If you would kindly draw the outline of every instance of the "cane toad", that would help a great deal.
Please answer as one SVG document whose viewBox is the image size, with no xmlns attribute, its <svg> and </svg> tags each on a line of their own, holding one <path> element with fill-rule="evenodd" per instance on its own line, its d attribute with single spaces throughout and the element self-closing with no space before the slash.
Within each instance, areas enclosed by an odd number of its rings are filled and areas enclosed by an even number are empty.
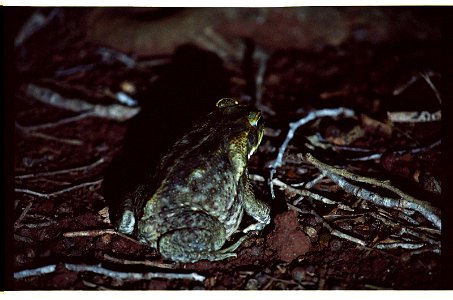
<svg viewBox="0 0 453 300">
<path fill-rule="evenodd" d="M 248 106 L 239 104 L 235 99 L 223 98 L 217 102 L 217 108 L 198 123 L 173 146 L 160 162 L 154 179 L 158 183 L 153 191 L 147 190 L 149 185 L 142 185 L 124 198 L 122 214 L 116 226 L 119 232 L 131 234 L 135 231 L 141 241 L 158 249 L 163 257 L 180 262 L 193 262 L 204 259 L 213 261 L 237 256 L 234 252 L 242 240 L 229 248 L 221 249 L 225 242 L 239 227 L 244 211 L 257 221 L 243 230 L 244 234 L 252 230 L 262 230 L 270 221 L 270 209 L 267 204 L 255 198 L 248 176 L 248 160 L 258 147 L 262 138 L 264 128 L 260 112 Z"/>
</svg>

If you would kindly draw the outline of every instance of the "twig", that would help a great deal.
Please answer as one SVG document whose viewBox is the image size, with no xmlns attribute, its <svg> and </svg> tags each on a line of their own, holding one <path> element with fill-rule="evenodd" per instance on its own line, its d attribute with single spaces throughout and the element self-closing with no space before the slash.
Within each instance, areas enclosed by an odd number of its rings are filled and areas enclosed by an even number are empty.
<svg viewBox="0 0 453 300">
<path fill-rule="evenodd" d="M 126 235 L 116 231 L 113 229 L 100 229 L 98 230 L 87 230 L 71 232 L 67 232 L 62 235 L 65 237 L 93 237 L 100 236 L 106 234 L 118 235 L 119 236 L 135 243 L 142 245 L 140 242 Z"/>
<path fill-rule="evenodd" d="M 399 235 L 401 236 L 405 234 L 407 234 L 420 239 L 431 244 L 438 246 L 440 246 L 440 241 L 432 238 L 428 236 L 415 230 L 407 227 L 403 227 L 399 224 L 381 215 L 381 213 L 371 212 L 369 214 L 382 222 L 386 225 L 396 229 L 397 230 Z M 440 236 L 440 231 L 437 231 L 433 233 L 439 236 Z M 424 228 L 417 227 L 417 230 L 423 229 Z M 382 210 L 378 208 L 378 212 L 382 211 Z"/>
<path fill-rule="evenodd" d="M 114 104 L 108 105 L 92 104 L 79 99 L 68 99 L 63 97 L 59 94 L 47 88 L 40 87 L 33 84 L 28 84 L 26 88 L 26 94 L 46 104 L 76 112 L 92 113 L 93 116 L 119 121 L 125 121 L 135 116 L 139 112 L 140 108 L 136 107 L 127 107 L 122 105 Z"/>
<path fill-rule="evenodd" d="M 410 252 L 411 255 L 418 255 L 427 252 L 431 252 L 439 254 L 441 253 L 441 249 L 438 247 L 423 247 L 425 248 L 418 249 Z"/>
<path fill-rule="evenodd" d="M 401 154 L 408 153 L 415 154 L 422 153 L 430 150 L 441 144 L 441 140 L 439 140 L 427 146 L 423 147 L 418 147 L 413 149 L 405 150 L 401 150 L 395 151 L 392 153 Z M 376 160 L 381 158 L 383 154 L 381 153 L 376 153 L 366 156 L 362 157 L 358 157 L 350 159 L 348 160 L 353 161 L 363 161 Z"/>
<path fill-rule="evenodd" d="M 397 123 L 395 122 L 411 123 L 424 122 L 441 121 L 441 117 L 442 113 L 441 110 L 438 110 L 434 112 L 426 111 L 405 111 L 391 112 L 387 112 L 388 119 L 392 122 Z"/>
<path fill-rule="evenodd" d="M 90 64 L 85 64 L 79 65 L 65 69 L 56 70 L 54 74 L 56 78 L 62 78 L 70 76 L 77 73 L 86 72 L 91 70 L 95 68 L 98 65 L 95 63 L 88 63 Z"/>
<path fill-rule="evenodd" d="M 384 197 L 377 194 L 369 190 L 354 185 L 348 182 L 342 177 L 334 174 L 330 174 L 326 173 L 332 180 L 346 191 L 360 198 L 371 202 L 377 205 L 391 208 L 396 209 L 407 208 L 412 209 L 421 213 L 428 220 L 432 223 L 438 228 L 441 229 L 441 221 L 439 217 L 432 211 L 423 206 L 406 199 L 397 199 L 388 197 Z"/>
<path fill-rule="evenodd" d="M 15 179 L 23 179 L 34 178 L 44 176 L 52 176 L 70 173 L 79 172 L 86 172 L 100 165 L 105 162 L 105 159 L 102 157 L 89 165 L 78 167 L 60 170 L 30 174 L 26 174 L 20 175 L 15 176 Z"/>
<path fill-rule="evenodd" d="M 347 240 L 362 246 L 366 247 L 366 242 L 358 238 L 354 237 L 350 235 L 337 230 L 337 229 L 332 228 L 332 227 L 329 223 L 325 221 L 323 217 L 318 214 L 315 210 L 310 210 L 310 213 L 314 215 L 319 218 L 322 222 L 323 226 L 327 229 L 328 229 L 331 234 L 336 236 Z M 291 209 L 301 213 L 305 213 L 302 210 L 295 206 L 288 203 L 288 207 Z"/>
<path fill-rule="evenodd" d="M 53 224 L 54 224 L 58 223 L 54 220 L 49 220 L 51 221 L 48 221 L 40 223 L 27 224 L 23 224 L 25 227 L 30 228 L 38 228 L 47 227 Z"/>
<path fill-rule="evenodd" d="M 434 85 L 430 78 L 433 74 L 427 72 L 425 73 L 421 72 L 420 75 L 431 88 L 433 91 L 440 105 L 441 103 L 442 105 L 442 100 L 439 92 L 435 86 Z"/>
<path fill-rule="evenodd" d="M 20 130 L 24 135 L 28 135 L 30 136 L 44 139 L 63 143 L 78 146 L 83 145 L 83 142 L 79 140 L 75 139 L 70 139 L 57 137 L 42 133 L 38 132 L 34 132 L 34 130 L 30 130 L 25 127 L 23 127 L 19 124 L 16 121 L 15 126 L 18 130 Z"/>
<path fill-rule="evenodd" d="M 65 264 L 65 266 L 68 270 L 78 272 L 83 272 L 85 271 L 92 272 L 110 277 L 127 281 L 148 280 L 155 278 L 172 279 L 181 279 L 199 281 L 201 282 L 205 280 L 205 276 L 200 275 L 196 273 L 174 273 L 152 272 L 145 273 L 123 272 L 116 271 L 104 268 L 100 265 L 87 265 L 69 264 Z"/>
<path fill-rule="evenodd" d="M 291 184 L 291 186 L 296 187 L 302 187 L 306 189 L 310 189 L 311 188 L 322 180 L 325 176 L 324 174 L 320 174 L 312 180 L 308 182 L 305 182 L 297 184 Z"/>
<path fill-rule="evenodd" d="M 399 242 L 395 242 L 393 243 L 383 243 L 377 244 L 374 246 L 378 249 L 395 249 L 399 248 L 408 249 L 419 249 L 426 245 L 423 243 L 407 243 Z"/>
<path fill-rule="evenodd" d="M 212 27 L 207 27 L 203 30 L 202 34 L 198 34 L 195 38 L 198 42 L 202 44 L 207 48 L 215 52 L 225 60 L 229 60 L 229 58 L 234 57 L 232 58 L 237 59 L 241 57 L 241 49 L 238 47 L 233 45 L 222 36 L 217 33 Z"/>
<path fill-rule="evenodd" d="M 69 264 L 64 264 L 65 268 L 71 271 L 78 272 L 83 272 L 85 271 L 92 272 L 110 277 L 127 281 L 144 280 L 149 280 L 154 278 L 173 279 L 181 279 L 199 281 L 201 282 L 205 280 L 205 277 L 196 273 L 172 273 L 152 272 L 144 273 L 122 272 L 111 270 L 101 267 L 101 265 L 87 265 Z M 29 269 L 13 273 L 15 279 L 20 279 L 33 276 L 37 276 L 41 275 L 55 272 L 56 268 L 55 264 L 46 266 L 34 269 Z"/>
<path fill-rule="evenodd" d="M 127 67 L 130 68 L 134 68 L 136 64 L 135 59 L 119 51 L 110 48 L 104 47 L 102 47 L 97 50 L 97 53 L 101 55 L 103 63 L 104 62 L 110 62 L 114 60 L 118 61 L 122 63 Z"/>
<path fill-rule="evenodd" d="M 102 183 L 103 179 L 83 183 L 60 190 L 50 193 L 44 193 L 33 191 L 28 189 L 16 188 L 13 190 L 16 192 L 27 194 L 35 196 L 42 198 L 48 198 L 69 192 L 73 190 L 79 189 L 88 186 L 98 185 L 98 184 Z"/>
<path fill-rule="evenodd" d="M 440 212 L 430 204 L 425 201 L 419 200 L 405 193 L 394 186 L 390 185 L 389 181 L 382 181 L 372 178 L 360 176 L 349 172 L 343 169 L 333 167 L 321 162 L 315 158 L 310 153 L 306 153 L 305 159 L 310 162 L 324 172 L 335 182 L 343 188 L 348 190 L 360 198 L 371 201 L 376 204 L 387 207 L 398 209 L 412 209 L 424 215 L 427 220 L 434 224 L 437 228 L 441 229 Z M 384 198 L 372 192 L 351 184 L 342 179 L 342 177 L 355 181 L 377 186 L 391 191 L 401 197 L 400 199 Z"/>
<path fill-rule="evenodd" d="M 34 241 L 30 238 L 18 235 L 19 234 L 14 234 L 14 238 L 16 241 L 20 241 L 30 244 L 34 243 Z"/>
<path fill-rule="evenodd" d="M 361 157 L 355 157 L 357 158 L 348 159 L 351 161 L 364 161 L 377 160 L 381 158 L 382 156 L 382 154 L 380 153 L 376 153 L 374 154 L 373 154 Z"/>
<path fill-rule="evenodd" d="M 18 218 L 15 222 L 14 224 L 14 228 L 18 228 L 19 227 L 21 222 L 32 206 L 33 204 L 33 202 L 29 202 L 27 206 L 24 209 Z"/>
<path fill-rule="evenodd" d="M 14 42 L 14 45 L 16 48 L 20 46 L 27 40 L 37 32 L 44 28 L 52 22 L 58 14 L 62 12 L 62 8 L 54 8 L 46 15 L 43 14 L 43 11 L 39 11 L 32 14 L 31 16 L 25 23 L 21 29 Z"/>
<path fill-rule="evenodd" d="M 295 122 L 290 123 L 289 126 L 290 128 L 284 141 L 280 147 L 278 153 L 276 160 L 270 165 L 269 185 L 272 197 L 274 200 L 275 196 L 273 185 L 273 178 L 277 168 L 283 165 L 283 157 L 287 147 L 289 143 L 294 136 L 296 130 L 300 127 L 317 118 L 330 116 L 331 117 L 336 117 L 342 115 L 347 117 L 351 117 L 355 115 L 354 111 L 350 109 L 344 108 L 338 108 L 336 109 L 325 109 L 313 111 L 303 118 Z"/>
<path fill-rule="evenodd" d="M 37 276 L 54 272 L 56 269 L 56 265 L 54 264 L 52 265 L 50 265 L 33 269 L 28 269 L 17 272 L 15 272 L 13 276 L 14 276 L 15 279 L 20 279 L 33 276 Z"/>
<path fill-rule="evenodd" d="M 405 91 L 408 87 L 420 79 L 420 77 L 424 78 L 424 76 L 429 77 L 427 78 L 437 75 L 437 74 L 433 72 L 429 72 L 421 73 L 421 72 L 417 75 L 413 75 L 409 80 L 409 81 L 393 91 L 392 95 L 396 96 L 400 94 Z"/>
<path fill-rule="evenodd" d="M 78 121 L 88 117 L 93 116 L 93 112 L 85 112 L 75 116 L 64 118 L 54 122 L 50 122 L 38 125 L 24 126 L 16 122 L 16 126 L 22 130 L 24 130 L 28 132 L 57 127 L 58 126 L 62 125 L 76 121 Z"/>
<path fill-rule="evenodd" d="M 104 259 L 117 263 L 127 265 L 142 265 L 154 267 L 169 269 L 173 269 L 175 268 L 175 264 L 166 264 L 158 262 L 156 262 L 148 260 L 140 260 L 142 261 L 132 260 L 122 259 L 113 257 L 107 254 L 103 254 Z"/>
<path fill-rule="evenodd" d="M 353 211 L 353 209 L 341 203 L 336 202 L 318 194 L 314 193 L 304 189 L 302 190 L 296 189 L 283 182 L 276 178 L 272 182 L 277 186 L 278 186 L 291 193 L 312 198 L 313 199 L 321 202 L 327 204 L 334 204 L 338 206 L 341 209 L 349 211 Z"/>
<path fill-rule="evenodd" d="M 392 94 L 395 96 L 399 95 L 400 94 L 406 90 L 409 86 L 416 82 L 419 78 L 419 77 L 414 75 L 409 79 L 410 80 L 398 88 L 394 90 Z"/>
<path fill-rule="evenodd" d="M 413 154 L 422 153 L 430 150 L 440 145 L 441 145 L 441 140 L 438 140 L 433 143 L 429 145 L 424 147 L 420 147 L 408 150 L 404 150 L 396 151 L 394 152 L 398 154 L 403 154 L 409 152 Z"/>
</svg>

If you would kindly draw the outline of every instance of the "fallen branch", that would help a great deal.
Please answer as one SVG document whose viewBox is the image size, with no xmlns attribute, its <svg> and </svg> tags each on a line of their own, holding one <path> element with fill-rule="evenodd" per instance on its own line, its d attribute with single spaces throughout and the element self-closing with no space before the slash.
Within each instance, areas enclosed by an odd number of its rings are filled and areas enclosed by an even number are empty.
<svg viewBox="0 0 453 300">
<path fill-rule="evenodd" d="M 433 91 L 440 105 L 441 103 L 442 105 L 442 100 L 440 94 L 440 93 L 431 80 L 431 78 L 429 77 L 433 76 L 433 74 L 428 72 L 425 73 L 421 72 L 420 75 L 430 87 Z"/>
<path fill-rule="evenodd" d="M 57 127 L 61 125 L 67 124 L 72 122 L 79 121 L 88 117 L 93 116 L 93 112 L 84 112 L 86 113 L 82 113 L 75 116 L 64 118 L 54 122 L 50 122 L 37 125 L 23 126 L 16 122 L 16 126 L 22 130 L 29 132 L 45 129 L 53 128 Z"/>
<path fill-rule="evenodd" d="M 27 174 L 19 175 L 15 176 L 15 179 L 23 179 L 34 178 L 44 176 L 52 176 L 70 173 L 85 172 L 86 172 L 100 165 L 105 162 L 105 159 L 101 157 L 101 158 L 89 165 L 78 167 L 60 170 L 44 172 L 42 172 L 31 174 Z"/>
<path fill-rule="evenodd" d="M 14 224 L 14 228 L 16 228 L 20 227 L 20 223 L 21 223 L 25 216 L 31 208 L 33 204 L 33 202 L 29 202 L 27 206 L 24 209 L 18 218 L 15 222 Z"/>
<path fill-rule="evenodd" d="M 273 179 L 273 184 L 274 184 L 291 193 L 312 198 L 313 199 L 321 202 L 327 204 L 333 205 L 337 205 L 338 208 L 349 211 L 353 211 L 353 209 L 346 205 L 332 200 L 318 194 L 309 191 L 304 189 L 302 190 L 296 189 L 278 179 Z"/>
<path fill-rule="evenodd" d="M 28 269 L 17 272 L 15 272 L 13 276 L 14 276 L 15 279 L 20 279 L 28 277 L 37 276 L 54 272 L 56 269 L 56 265 L 54 264 L 52 265 L 50 265 L 33 269 Z"/>
<path fill-rule="evenodd" d="M 41 138 L 47 140 L 63 143 L 70 145 L 79 146 L 83 145 L 83 143 L 81 140 L 64 138 L 57 137 L 43 133 L 39 132 L 34 132 L 34 130 L 30 130 L 22 126 L 16 122 L 15 125 L 16 128 L 21 131 L 22 134 L 37 138 Z"/>
<path fill-rule="evenodd" d="M 33 84 L 28 84 L 26 88 L 26 94 L 46 104 L 76 112 L 90 113 L 94 116 L 122 122 L 127 120 L 135 116 L 139 112 L 140 108 L 136 107 L 131 107 L 115 104 L 108 105 L 92 104 L 79 99 L 68 99 L 55 92 L 50 89 L 37 86 Z"/>
<path fill-rule="evenodd" d="M 379 243 L 374 246 L 378 249 L 396 249 L 400 248 L 405 249 L 419 249 L 425 246 L 425 244 L 423 243 L 407 243 L 399 242 L 396 242 L 392 243 Z"/>
<path fill-rule="evenodd" d="M 88 265 L 68 264 L 63 265 L 70 271 L 83 272 L 87 271 L 102 275 L 108 276 L 116 279 L 120 279 L 124 281 L 148 280 L 156 278 L 167 279 L 178 279 L 199 281 L 201 282 L 205 280 L 205 276 L 200 275 L 196 273 L 174 273 L 152 272 L 143 273 L 129 272 L 121 272 L 108 269 L 104 268 L 100 265 Z"/>
<path fill-rule="evenodd" d="M 313 111 L 303 118 L 295 122 L 290 123 L 289 126 L 290 128 L 284 141 L 280 147 L 278 153 L 276 160 L 270 165 L 269 188 L 270 186 L 271 195 L 274 200 L 275 196 L 273 185 L 273 178 L 277 168 L 283 165 L 283 157 L 287 147 L 289 143 L 294 136 L 296 130 L 300 127 L 317 118 L 324 117 L 336 117 L 340 115 L 344 115 L 347 117 L 351 117 L 355 115 L 354 111 L 350 109 L 344 108 L 338 108 L 336 109 L 325 109 Z"/>
<path fill-rule="evenodd" d="M 440 241 L 430 237 L 423 233 L 418 232 L 423 230 L 423 228 L 418 227 L 414 228 L 402 227 L 401 224 L 400 224 L 389 219 L 379 213 L 374 212 L 370 212 L 370 215 L 384 223 L 384 224 L 393 228 L 396 230 L 398 235 L 403 236 L 401 235 L 407 234 L 411 236 L 419 239 L 423 241 L 437 246 L 440 247 Z M 437 232 L 429 232 L 432 234 L 436 235 L 440 238 L 440 231 L 435 231 Z M 378 211 L 380 210 L 379 208 Z"/>
<path fill-rule="evenodd" d="M 116 271 L 104 268 L 99 265 L 88 265 L 68 264 L 64 264 L 65 268 L 71 271 L 78 272 L 83 272 L 87 271 L 102 275 L 108 276 L 116 279 L 120 279 L 125 281 L 148 280 L 155 278 L 170 279 L 178 279 L 200 281 L 204 281 L 205 277 L 196 273 L 174 273 L 152 272 L 145 273 L 123 272 Z M 46 266 L 34 269 L 29 269 L 17 272 L 14 273 L 14 278 L 18 279 L 52 273 L 56 271 L 56 264 Z"/>
<path fill-rule="evenodd" d="M 87 230 L 63 233 L 64 238 L 65 237 L 93 237 L 100 236 L 106 234 L 118 235 L 119 236 L 135 243 L 142 245 L 140 242 L 126 235 L 116 231 L 113 229 L 100 229 L 98 230 Z"/>
<path fill-rule="evenodd" d="M 358 238 L 352 236 L 346 233 L 344 233 L 336 229 L 332 228 L 332 226 L 326 221 L 325 221 L 323 217 L 318 214 L 315 210 L 310 210 L 309 213 L 314 215 L 320 219 L 322 223 L 323 226 L 333 235 L 352 242 L 364 247 L 366 247 L 366 242 Z M 294 210 L 301 213 L 304 213 L 304 211 L 295 206 L 288 203 L 288 207 L 292 210 Z"/>
<path fill-rule="evenodd" d="M 438 228 L 441 229 L 441 224 L 440 213 L 438 209 L 433 207 L 428 202 L 419 200 L 405 193 L 399 189 L 393 186 L 387 181 L 382 181 L 372 178 L 360 176 L 349 172 L 343 169 L 333 167 L 321 162 L 315 158 L 310 153 L 306 153 L 305 159 L 317 167 L 339 185 L 344 189 L 362 199 L 371 201 L 378 205 L 398 209 L 410 209 L 420 213 Z M 343 178 L 380 187 L 391 191 L 401 197 L 400 199 L 396 199 L 380 196 L 372 192 L 349 183 L 345 180 Z"/>
<path fill-rule="evenodd" d="M 175 264 L 166 264 L 158 262 L 151 261 L 149 260 L 139 260 L 141 261 L 134 260 L 130 260 L 117 258 L 107 255 L 109 254 L 104 254 L 103 257 L 107 260 L 111 262 L 117 263 L 125 265 L 142 265 L 167 269 L 173 269 L 175 268 Z"/>
<path fill-rule="evenodd" d="M 99 179 L 94 181 L 82 183 L 74 186 L 69 187 L 50 193 L 42 193 L 27 189 L 17 188 L 14 189 L 15 192 L 27 194 L 39 197 L 48 199 L 48 198 L 60 195 L 70 191 L 78 189 L 89 186 L 97 185 L 102 183 L 103 179 Z"/>
</svg>

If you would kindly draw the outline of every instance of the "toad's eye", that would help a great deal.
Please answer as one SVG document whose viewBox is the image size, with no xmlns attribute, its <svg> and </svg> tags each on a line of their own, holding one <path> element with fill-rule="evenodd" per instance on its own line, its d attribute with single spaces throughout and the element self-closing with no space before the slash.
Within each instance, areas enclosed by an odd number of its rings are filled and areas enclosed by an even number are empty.
<svg viewBox="0 0 453 300">
<path fill-rule="evenodd" d="M 251 125 L 256 128 L 258 128 L 263 125 L 263 122 L 261 117 L 261 113 L 259 112 L 253 111 L 248 114 L 248 120 L 250 124 Z"/>
<path fill-rule="evenodd" d="M 216 104 L 217 107 L 220 108 L 231 107 L 239 104 L 239 103 L 236 99 L 230 98 L 221 98 Z"/>
</svg>

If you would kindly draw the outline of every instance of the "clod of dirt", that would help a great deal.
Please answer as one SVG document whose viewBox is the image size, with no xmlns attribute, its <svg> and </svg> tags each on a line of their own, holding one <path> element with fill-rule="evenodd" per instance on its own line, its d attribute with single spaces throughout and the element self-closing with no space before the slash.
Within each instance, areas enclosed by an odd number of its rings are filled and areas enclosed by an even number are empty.
<svg viewBox="0 0 453 300">
<path fill-rule="evenodd" d="M 297 212 L 293 211 L 288 211 L 275 216 L 275 228 L 266 241 L 267 246 L 276 253 L 278 258 L 283 261 L 289 262 L 309 251 L 310 247 L 310 240 L 301 229 L 297 219 Z"/>
</svg>

